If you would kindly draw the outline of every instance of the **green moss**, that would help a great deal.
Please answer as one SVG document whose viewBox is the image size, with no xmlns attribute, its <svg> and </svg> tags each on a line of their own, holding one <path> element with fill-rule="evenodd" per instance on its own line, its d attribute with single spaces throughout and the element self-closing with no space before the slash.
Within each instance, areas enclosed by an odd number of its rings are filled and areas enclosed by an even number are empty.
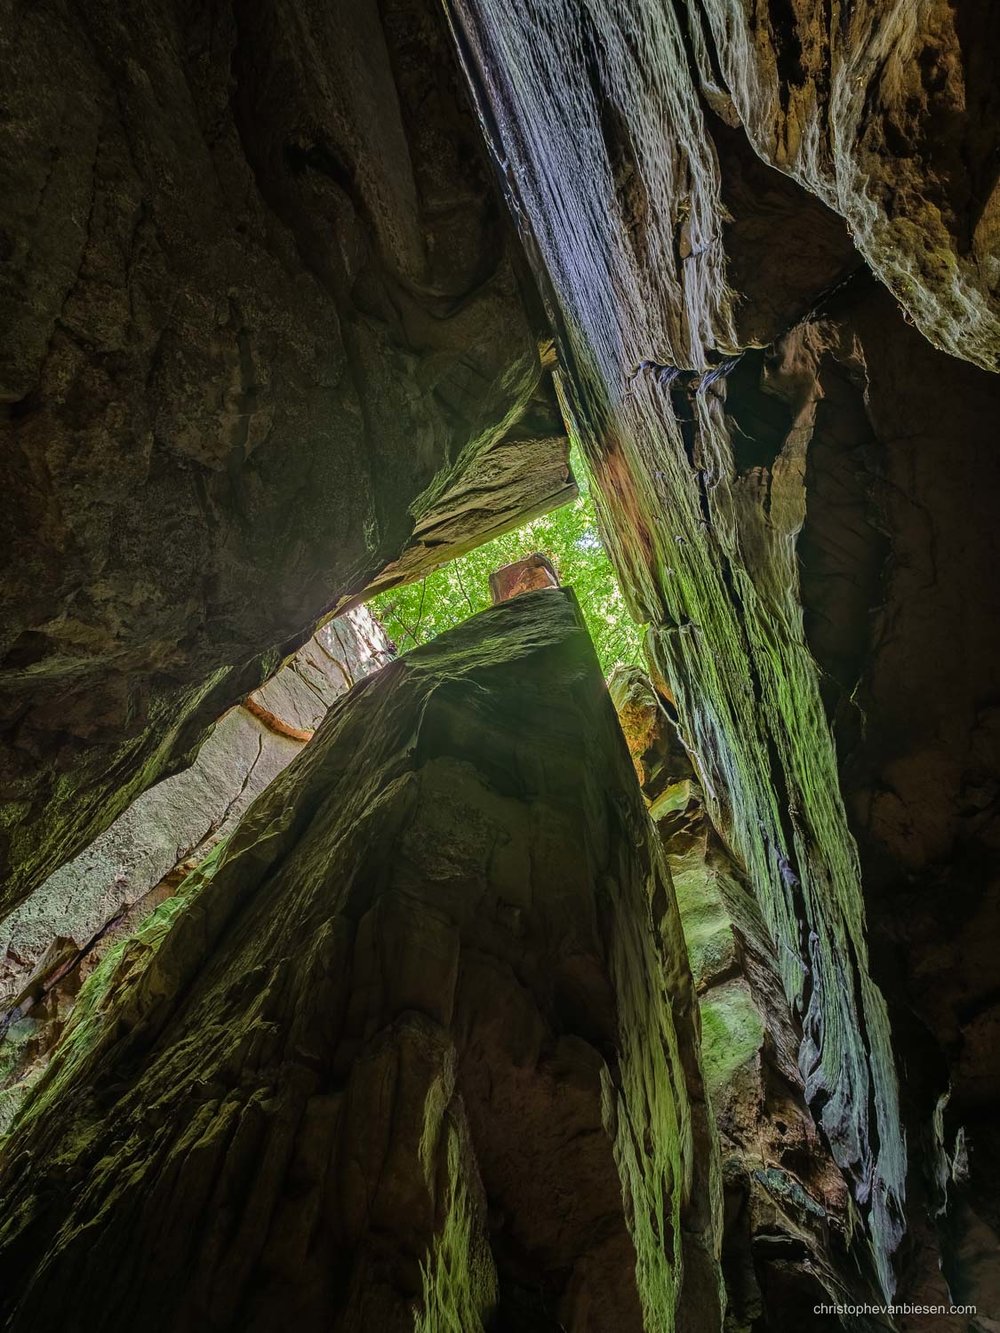
<svg viewBox="0 0 1000 1333">
<path fill-rule="evenodd" d="M 18 1077 L 18 1073 L 30 1062 L 30 1049 L 38 1034 L 39 1024 L 28 1015 L 12 1022 L 6 1029 L 0 1041 L 0 1141 L 9 1128 L 32 1087 L 43 1070 L 41 1064 Z"/>
<path fill-rule="evenodd" d="M 447 1188 L 444 1223 L 426 1263 L 421 1265 L 423 1283 L 422 1306 L 415 1319 L 414 1333 L 483 1333 L 497 1304 L 497 1278 L 489 1248 L 466 1180 L 465 1165 L 470 1149 L 464 1133 L 449 1117 L 447 1127 Z"/>
<path fill-rule="evenodd" d="M 691 800 L 692 792 L 692 783 L 686 779 L 679 782 L 671 784 L 664 789 L 650 806 L 650 815 L 654 822 L 662 819 L 669 814 L 682 812 L 687 808 Z"/>
<path fill-rule="evenodd" d="M 697 984 L 710 984 L 712 979 L 731 969 L 736 961 L 736 943 L 731 920 L 712 871 L 705 866 L 700 845 L 678 865 L 671 857 L 674 886 L 692 973 Z"/>
<path fill-rule="evenodd" d="M 713 989 L 701 1002 L 702 1044 L 702 1059 L 709 1096 L 718 1100 L 739 1069 L 755 1058 L 763 1043 L 765 1031 L 763 1019 L 744 982 L 735 980 Z"/>
<path fill-rule="evenodd" d="M 636 1257 L 636 1281 L 647 1333 L 673 1333 L 683 1277 L 686 1235 L 682 1220 L 685 1204 L 696 1190 L 706 1193 L 706 1213 L 714 1219 L 721 1218 L 721 1189 L 715 1140 L 710 1128 L 705 1139 L 697 1140 L 693 1120 L 705 1110 L 693 1107 L 689 1091 L 690 1070 L 697 1058 L 687 1006 L 694 1003 L 683 959 L 683 945 L 678 919 L 666 900 L 663 918 L 649 922 L 639 904 L 625 900 L 617 905 L 611 964 L 618 1004 L 620 1043 L 620 1088 L 616 1088 L 607 1072 L 604 1078 L 604 1122 L 615 1126 L 615 1151 Z M 662 941 L 659 958 L 653 941 Z"/>
<path fill-rule="evenodd" d="M 771 1195 L 793 1214 L 803 1220 L 807 1218 L 825 1219 L 827 1215 L 825 1211 L 805 1190 L 795 1177 L 777 1167 L 757 1168 L 753 1173 L 754 1177 L 762 1183 Z"/>
<path fill-rule="evenodd" d="M 225 841 L 213 849 L 201 865 L 183 880 L 177 894 L 157 906 L 132 935 L 123 937 L 112 946 L 82 986 L 74 1007 L 47 1067 L 31 1083 L 18 1085 L 22 1090 L 19 1098 L 9 1098 L 11 1113 L 5 1122 L 0 1112 L 0 1125 L 5 1133 L 19 1131 L 39 1115 L 68 1087 L 87 1058 L 102 1040 L 112 1041 L 120 1031 L 123 992 L 135 983 L 150 965 L 175 922 L 211 879 L 225 846 Z"/>
</svg>

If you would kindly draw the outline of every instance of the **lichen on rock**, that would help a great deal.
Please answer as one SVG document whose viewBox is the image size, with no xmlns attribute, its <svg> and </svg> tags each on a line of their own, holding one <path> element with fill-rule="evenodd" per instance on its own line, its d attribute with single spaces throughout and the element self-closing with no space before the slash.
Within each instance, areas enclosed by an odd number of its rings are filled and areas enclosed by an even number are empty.
<svg viewBox="0 0 1000 1333">
<path fill-rule="evenodd" d="M 199 1327 L 327 1328 L 335 1311 L 343 1328 L 471 1327 L 534 1310 L 568 1326 L 590 1329 L 716 1329 L 721 1316 L 717 1150 L 702 1091 L 693 992 L 674 896 L 593 651 L 571 593 L 553 589 L 528 593 L 485 612 L 364 680 L 335 704 L 315 737 L 252 807 L 236 830 L 129 941 L 121 941 L 86 983 L 60 1046 L 17 1117 L 0 1155 L 0 1306 L 11 1330 L 136 1321 L 153 1331 Z"/>
</svg>

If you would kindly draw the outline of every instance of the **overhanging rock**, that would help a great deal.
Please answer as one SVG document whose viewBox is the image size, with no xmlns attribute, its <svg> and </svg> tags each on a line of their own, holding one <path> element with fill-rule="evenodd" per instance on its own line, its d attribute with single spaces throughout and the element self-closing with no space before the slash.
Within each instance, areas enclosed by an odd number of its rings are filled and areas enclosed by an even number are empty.
<svg viewBox="0 0 1000 1333">
<path fill-rule="evenodd" d="M 538 344 L 549 335 L 486 165 L 438 5 L 431 0 L 270 1 L 179 10 L 158 0 L 137 10 L 100 0 L 77 13 L 48 0 L 27 10 L 4 48 L 5 90 L 0 136 L 0 365 L 3 600 L 0 621 L 0 913 L 86 845 L 146 788 L 187 764 L 215 719 L 269 677 L 330 612 L 359 597 L 391 565 L 394 579 L 417 577 L 443 560 L 571 494 L 563 429 Z"/>
</svg>

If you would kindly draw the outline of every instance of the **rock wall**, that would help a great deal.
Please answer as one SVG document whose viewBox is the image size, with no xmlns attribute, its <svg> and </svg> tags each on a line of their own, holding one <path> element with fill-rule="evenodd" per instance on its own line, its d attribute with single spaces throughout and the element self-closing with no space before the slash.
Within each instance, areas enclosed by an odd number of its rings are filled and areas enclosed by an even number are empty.
<svg viewBox="0 0 1000 1333">
<path fill-rule="evenodd" d="M 813 1153 L 805 1102 L 851 1190 L 847 1205 L 819 1179 L 798 1182 L 836 1218 L 855 1216 L 884 1292 L 978 1303 L 978 1330 L 1000 1323 L 1000 1083 L 995 1056 L 1000 969 L 997 536 L 997 155 L 1000 138 L 996 7 L 965 0 L 686 0 L 552 0 L 534 7 L 447 0 L 451 31 L 432 0 L 153 3 L 139 11 L 47 0 L 0 16 L 0 51 L 7 82 L 0 125 L 0 271 L 4 602 L 0 614 L 0 911 L 6 912 L 155 783 L 189 762 L 209 728 L 239 700 L 288 753 L 312 729 L 311 712 L 271 677 L 323 619 L 572 494 L 562 416 L 573 424 L 592 469 L 601 524 L 636 618 L 647 624 L 649 668 L 676 715 L 713 830 L 697 805 L 665 811 L 696 858 L 673 851 L 680 880 L 717 887 L 729 921 L 710 942 L 753 979 L 700 974 L 747 1019 L 760 1098 L 776 1068 L 795 1091 L 796 1133 Z M 404 1305 L 420 1289 L 424 1327 L 510 1300 L 530 1323 L 538 1270 L 551 1309 L 583 1310 L 551 1255 L 524 1278 L 480 1204 L 475 1123 L 456 1117 L 443 1211 L 406 1253 L 432 1252 L 433 1292 L 409 1264 Z M 112 1108 L 121 1090 L 98 1065 L 130 1019 L 94 1026 L 84 1005 L 50 1086 L 89 1070 Z M 105 972 L 111 999 L 177 905 L 134 947 L 123 938 L 161 890 L 156 885 L 123 916 Z M 657 1308 L 673 1309 L 677 1236 L 630 1236 L 637 1254 L 669 1256 Z M 298 1032 L 312 992 L 274 981 L 279 1027 Z M 802 1243 L 829 1291 L 841 1281 L 840 1258 L 806 1225 Z M 650 1299 L 645 1260 L 613 1276 L 624 1303 Z M 239 1114 L 243 1145 L 273 1113 L 264 1094 Z M 129 1151 L 170 1151 L 162 1125 L 144 1122 Z M 219 856 L 182 899 L 206 913 Z M 746 1185 L 752 1250 L 769 1178 Z M 732 1297 L 748 1320 L 770 1281 L 752 1255 L 757 1295 Z M 95 1143 L 124 1124 L 85 1104 Z M 768 1070 L 757 1042 L 762 1023 L 782 1058 Z M 244 1212 L 250 1251 L 262 1226 L 252 1199 Z M 776 1117 L 755 1123 L 780 1160 Z M 487 1232 L 493 1259 L 459 1260 Z M 277 1036 L 241 1029 L 254 1053 Z M 687 1267 L 713 1292 L 712 1263 Z M 806 1261 L 784 1253 L 792 1287 Z M 550 1081 L 576 1087 L 573 1061 Z M 723 1132 L 737 1139 L 738 1097 Z M 480 151 L 486 134 L 499 192 Z M 682 1235 L 712 1230 L 703 1214 Z"/>
<path fill-rule="evenodd" d="M 464 4 L 456 6 L 468 65 L 498 157 L 510 164 L 507 180 L 550 284 L 565 370 L 565 405 L 594 473 L 596 500 L 611 551 L 639 619 L 650 622 L 650 657 L 674 693 L 713 813 L 758 894 L 790 1005 L 804 1020 L 800 1059 L 808 1096 L 869 1219 L 886 1290 L 893 1285 L 889 1258 L 901 1236 L 905 1157 L 886 1011 L 869 974 L 857 860 L 837 783 L 836 762 L 813 665 L 802 635 L 793 540 L 801 524 L 801 472 L 809 428 L 791 412 L 769 461 L 775 469 L 740 468 L 726 412 L 726 354 L 738 348 L 723 248 L 719 176 L 706 116 L 675 11 L 657 6 L 595 7 L 576 25 L 565 11 L 543 31 L 537 16 Z M 564 104 L 544 95 L 552 85 L 572 90 Z"/>
<path fill-rule="evenodd" d="M 985 5 L 911 4 L 551 4 L 541 11 L 451 0 L 453 28 L 496 164 L 557 327 L 564 409 L 580 434 L 607 542 L 638 620 L 649 622 L 648 657 L 658 684 L 674 698 L 713 821 L 755 894 L 793 1018 L 802 1024 L 798 1060 L 807 1100 L 848 1179 L 887 1292 L 897 1283 L 891 1260 L 903 1234 L 907 1168 L 904 1121 L 912 1144 L 911 1222 L 918 1231 L 931 1215 L 921 1177 L 944 1173 L 939 1147 L 927 1152 L 940 1099 L 993 1023 L 997 967 L 977 955 L 974 977 L 930 1000 L 929 975 L 944 976 L 995 911 L 992 791 L 998 771 L 988 720 L 998 681 L 992 584 L 995 470 L 968 437 L 992 438 L 998 381 L 930 346 L 918 333 L 984 369 L 998 365 L 994 255 L 997 74 L 984 55 L 996 21 Z M 973 1268 L 973 1233 L 987 1249 L 995 1148 L 979 1152 L 983 1184 L 965 1248 Z M 958 927 L 936 891 L 968 854 L 977 870 Z M 888 1010 L 872 974 L 888 989 L 902 1061 L 935 1071 L 900 1104 Z M 917 933 L 899 923 L 916 862 L 925 870 L 923 946 L 906 954 Z M 988 1078 L 966 1104 L 982 1131 L 997 1105 Z M 869 735 L 863 693 L 886 712 Z M 943 802 L 930 789 L 936 760 L 947 780 Z M 963 1291 L 959 1263 L 947 1269 L 953 1291 Z M 970 585 L 957 548 L 978 573 Z M 876 925 L 871 959 L 866 917 Z"/>
<path fill-rule="evenodd" d="M 696 1009 L 675 900 L 596 659 L 571 593 L 548 589 L 497 606 L 366 679 L 333 707 L 313 741 L 257 802 L 235 832 L 131 940 L 112 951 L 86 985 L 57 1053 L 5 1142 L 0 1163 L 0 1308 L 9 1330 L 202 1329 L 476 1330 L 491 1327 L 646 1330 L 718 1329 L 721 1318 L 715 1213 L 718 1160 L 700 1083 Z"/>
<path fill-rule="evenodd" d="M 404 559 L 405 578 L 570 493 L 564 433 L 537 347 L 545 325 L 489 175 L 437 6 L 429 0 L 273 0 L 251 5 L 157 1 L 135 9 L 100 0 L 80 10 L 67 0 L 47 0 L 24 11 L 11 1 L 0 12 L 0 57 L 6 76 L 0 125 L 0 358 L 3 603 L 0 615 L 0 911 L 8 908 L 94 837 L 145 788 L 185 764 L 218 716 L 265 680 L 331 610 L 353 599 L 389 565 Z"/>
<path fill-rule="evenodd" d="M 358 681 L 391 660 L 394 652 L 379 623 L 363 607 L 325 625 L 269 682 L 220 719 L 190 767 L 146 791 L 87 849 L 52 875 L 0 925 L 0 1128 L 3 1133 L 32 1082 L 40 1075 L 76 1001 L 81 984 L 112 946 L 135 931 L 154 908 L 175 892 L 187 874 L 233 831 L 252 803 L 301 750 L 334 701 Z"/>
<path fill-rule="evenodd" d="M 1000 410 L 1000 381 L 932 350 L 882 290 L 862 279 L 831 308 L 817 371 L 822 393 L 812 447 L 826 481 L 807 486 L 806 520 L 799 546 L 806 634 L 825 673 L 844 795 L 861 856 L 874 963 L 891 1005 L 895 1039 L 906 1073 L 904 1105 L 912 1150 L 913 1242 L 904 1259 L 904 1280 L 923 1287 L 929 1266 L 918 1237 L 931 1219 L 940 1232 L 945 1272 L 955 1301 L 977 1306 L 983 1320 L 1000 1321 L 1000 1081 L 996 1037 L 1000 1020 L 1000 959 L 994 946 L 1000 927 L 1000 748 L 994 704 L 1000 655 L 1000 591 L 993 573 L 1000 555 L 996 521 L 1000 468 L 988 426 Z M 841 406 L 846 368 L 857 429 Z M 841 646 L 839 660 L 830 655 L 831 640 Z"/>
<path fill-rule="evenodd" d="M 645 674 L 635 668 L 619 668 L 611 680 L 611 694 L 670 868 L 700 1009 L 706 1089 L 721 1139 L 725 1203 L 722 1260 L 727 1292 L 726 1333 L 830 1328 L 831 1317 L 814 1314 L 817 1304 L 880 1304 L 874 1268 L 860 1244 L 850 1191 L 810 1113 L 797 1057 L 802 1032 L 784 997 L 767 932 L 746 880 L 711 824 L 699 782 L 677 729 L 671 704 L 657 695 Z M 890 1320 L 858 1316 L 850 1328 L 890 1328 Z M 947 1299 L 943 1282 L 934 1294 L 937 1300 Z"/>
<path fill-rule="evenodd" d="M 705 99 L 729 124 L 742 125 L 759 156 L 797 181 L 845 219 L 858 252 L 933 344 L 987 369 L 1000 370 L 1000 186 L 995 167 L 1000 125 L 1000 86 L 993 58 L 1000 42 L 1000 20 L 994 6 L 944 0 L 866 0 L 836 8 L 816 0 L 773 0 L 762 7 L 747 0 L 699 0 L 686 6 L 687 37 Z"/>
</svg>

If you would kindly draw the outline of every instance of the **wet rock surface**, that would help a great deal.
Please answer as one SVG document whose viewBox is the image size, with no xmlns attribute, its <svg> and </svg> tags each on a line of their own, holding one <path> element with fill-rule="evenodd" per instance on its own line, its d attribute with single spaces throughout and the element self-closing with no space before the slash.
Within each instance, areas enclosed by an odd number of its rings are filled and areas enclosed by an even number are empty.
<svg viewBox="0 0 1000 1333">
<path fill-rule="evenodd" d="M 1000 653 L 1000 606 L 994 571 L 1000 550 L 995 521 L 1000 472 L 986 423 L 1000 410 L 998 379 L 935 353 L 877 287 L 863 284 L 833 315 L 841 338 L 864 350 L 868 429 L 846 435 L 846 451 L 874 519 L 861 527 L 856 499 L 826 542 L 807 547 L 802 565 L 805 619 L 818 612 L 841 645 L 857 645 L 849 675 L 812 639 L 817 658 L 838 682 L 832 693 L 842 788 L 861 857 L 874 965 L 891 1004 L 895 1039 L 905 1067 L 904 1100 L 911 1150 L 911 1186 L 921 1200 L 912 1213 L 916 1250 L 903 1261 L 907 1284 L 926 1281 L 917 1237 L 931 1220 L 940 1230 L 947 1282 L 956 1302 L 977 1305 L 986 1321 L 1000 1319 L 1000 1236 L 997 1110 L 1000 1094 L 995 1036 L 1000 988 L 1000 853 L 997 800 L 1000 759 L 992 708 Z M 829 523 L 831 503 L 842 505 L 845 489 L 840 483 L 834 499 L 814 486 L 803 537 Z M 880 580 L 873 586 L 858 542 L 884 552 Z"/>
</svg>

